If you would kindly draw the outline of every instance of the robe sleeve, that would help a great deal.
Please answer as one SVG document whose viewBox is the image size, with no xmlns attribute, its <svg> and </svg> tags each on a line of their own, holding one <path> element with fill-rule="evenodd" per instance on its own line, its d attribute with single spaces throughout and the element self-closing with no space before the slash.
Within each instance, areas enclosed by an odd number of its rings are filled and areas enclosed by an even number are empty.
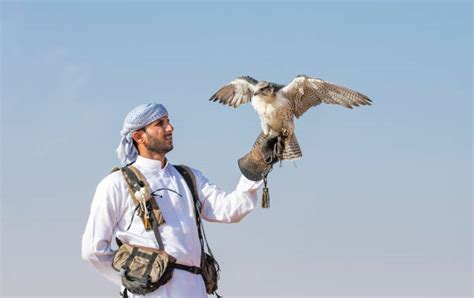
<svg viewBox="0 0 474 298">
<path fill-rule="evenodd" d="M 258 200 L 257 191 L 263 182 L 264 181 L 252 181 L 242 176 L 241 177 L 234 191 L 230 192 L 225 192 L 212 183 L 198 171 L 194 170 L 196 178 L 196 182 L 202 206 L 201 214 L 204 219 L 212 222 L 233 223 L 239 222 L 241 220 L 251 211 L 255 208 Z"/>
<path fill-rule="evenodd" d="M 82 238 L 82 258 L 88 262 L 108 279 L 117 285 L 121 285 L 121 279 L 119 273 L 113 269 L 111 265 L 115 250 L 112 250 L 111 243 L 114 236 L 114 229 L 121 216 L 123 209 L 120 203 L 121 194 L 118 183 L 114 183 L 114 173 L 103 179 L 99 184 L 94 195 L 90 211 L 90 215 Z"/>
</svg>

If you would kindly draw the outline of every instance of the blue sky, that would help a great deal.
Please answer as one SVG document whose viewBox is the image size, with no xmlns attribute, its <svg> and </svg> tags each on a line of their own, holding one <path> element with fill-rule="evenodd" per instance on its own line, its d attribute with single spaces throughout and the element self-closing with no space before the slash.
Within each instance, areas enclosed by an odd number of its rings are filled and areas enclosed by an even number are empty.
<svg viewBox="0 0 474 298">
<path fill-rule="evenodd" d="M 196 167 L 223 189 L 232 190 L 240 176 L 235 161 L 249 150 L 259 131 L 258 117 L 249 105 L 233 109 L 207 101 L 218 88 L 241 74 L 257 78 L 285 84 L 301 73 L 338 83 L 368 95 L 375 105 L 350 110 L 337 106 L 320 106 L 306 113 L 295 125 L 304 159 L 278 167 L 270 174 L 271 210 L 257 209 L 238 225 L 207 224 L 208 237 L 223 269 L 221 289 L 225 296 L 361 296 L 466 297 L 472 294 L 472 8 L 471 2 L 263 2 L 193 2 L 185 3 L 88 1 L 67 3 L 18 1 L 1 3 L 1 166 L 2 296 L 116 296 L 117 290 L 80 259 L 80 241 L 96 185 L 117 162 L 115 152 L 124 115 L 136 105 L 157 100 L 167 107 L 175 128 L 175 149 L 168 155 L 171 162 Z"/>
</svg>

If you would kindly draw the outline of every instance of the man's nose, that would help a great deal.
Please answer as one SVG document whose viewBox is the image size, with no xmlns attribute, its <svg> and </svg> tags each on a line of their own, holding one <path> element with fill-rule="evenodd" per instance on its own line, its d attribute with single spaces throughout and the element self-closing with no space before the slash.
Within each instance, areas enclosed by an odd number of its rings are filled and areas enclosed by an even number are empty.
<svg viewBox="0 0 474 298">
<path fill-rule="evenodd" d="M 174 128 L 172 124 L 168 123 L 168 125 L 166 129 L 167 132 L 171 132 L 174 131 Z"/>
</svg>

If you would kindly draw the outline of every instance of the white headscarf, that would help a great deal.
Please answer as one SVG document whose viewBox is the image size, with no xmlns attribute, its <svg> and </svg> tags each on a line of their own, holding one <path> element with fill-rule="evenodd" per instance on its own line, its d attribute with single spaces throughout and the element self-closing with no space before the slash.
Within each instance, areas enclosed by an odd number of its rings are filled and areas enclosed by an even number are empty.
<svg viewBox="0 0 474 298">
<path fill-rule="evenodd" d="M 132 133 L 135 131 L 140 129 L 162 117 L 167 116 L 168 112 L 163 105 L 156 103 L 148 103 L 136 107 L 128 113 L 124 121 L 121 133 L 122 138 L 117 150 L 118 158 L 122 165 L 126 165 L 134 162 L 138 155 L 137 150 L 133 144 Z"/>
</svg>

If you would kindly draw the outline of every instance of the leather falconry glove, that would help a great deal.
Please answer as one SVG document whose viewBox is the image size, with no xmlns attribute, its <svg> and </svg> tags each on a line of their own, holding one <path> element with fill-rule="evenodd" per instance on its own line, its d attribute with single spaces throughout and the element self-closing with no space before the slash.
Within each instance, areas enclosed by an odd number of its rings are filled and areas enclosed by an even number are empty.
<svg viewBox="0 0 474 298">
<path fill-rule="evenodd" d="M 283 133 L 277 136 L 266 137 L 261 141 L 255 144 L 251 151 L 238 160 L 238 164 L 241 172 L 247 179 L 254 181 L 264 180 L 264 186 L 262 198 L 262 208 L 269 208 L 269 194 L 267 184 L 267 175 L 272 170 L 273 164 L 281 160 L 283 150 L 284 146 L 284 142 L 287 137 L 286 133 Z"/>
</svg>

